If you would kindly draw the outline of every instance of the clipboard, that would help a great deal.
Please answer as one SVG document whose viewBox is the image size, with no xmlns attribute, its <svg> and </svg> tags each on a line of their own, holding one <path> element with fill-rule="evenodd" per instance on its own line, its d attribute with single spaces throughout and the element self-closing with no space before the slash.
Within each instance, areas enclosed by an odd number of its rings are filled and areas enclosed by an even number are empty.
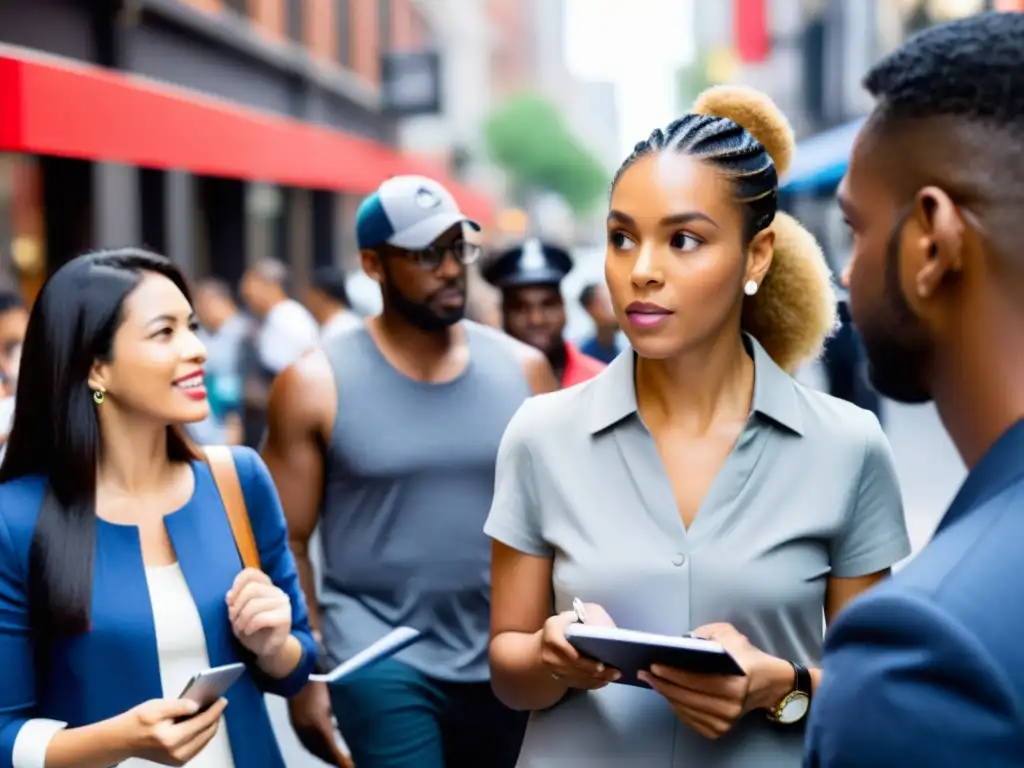
<svg viewBox="0 0 1024 768">
<path fill-rule="evenodd" d="M 314 682 L 335 683 L 356 672 L 393 656 L 406 648 L 422 639 L 422 633 L 409 627 L 398 627 L 348 660 L 344 662 L 325 674 L 313 674 L 309 675 L 309 681 Z"/>
<path fill-rule="evenodd" d="M 685 636 L 662 635 L 618 628 L 574 623 L 566 627 L 566 639 L 580 654 L 599 661 L 620 671 L 621 676 L 617 683 L 646 688 L 651 687 L 637 677 L 638 672 L 650 670 L 651 666 L 657 664 L 702 674 L 745 676 L 745 672 L 722 645 L 713 641 Z"/>
</svg>

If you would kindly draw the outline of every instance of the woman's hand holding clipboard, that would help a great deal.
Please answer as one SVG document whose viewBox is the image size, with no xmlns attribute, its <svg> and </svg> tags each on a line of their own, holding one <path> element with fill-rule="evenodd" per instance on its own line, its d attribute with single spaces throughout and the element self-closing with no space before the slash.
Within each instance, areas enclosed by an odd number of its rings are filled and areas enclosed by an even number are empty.
<svg viewBox="0 0 1024 768">
<path fill-rule="evenodd" d="M 619 669 L 621 676 L 616 682 L 639 687 L 651 687 L 639 675 L 658 665 L 699 674 L 741 676 L 745 674 L 742 668 L 723 646 L 716 642 L 690 636 L 670 636 L 579 623 L 568 625 L 566 632 L 567 641 L 581 654 Z"/>
<path fill-rule="evenodd" d="M 567 628 L 583 621 L 599 626 L 614 627 L 615 623 L 601 606 L 594 604 L 584 604 L 577 599 L 574 603 L 574 610 L 563 612 L 550 617 L 543 626 L 540 637 L 540 658 L 543 668 L 557 681 L 569 688 L 581 690 L 597 690 L 619 679 L 619 672 L 599 661 L 584 656 L 567 640 Z"/>
<path fill-rule="evenodd" d="M 585 605 L 577 598 L 573 601 L 575 619 L 567 622 L 564 628 L 565 640 L 582 660 L 594 662 L 600 667 L 613 670 L 617 674 L 608 682 L 617 682 L 638 687 L 651 687 L 641 676 L 657 665 L 699 674 L 735 676 L 744 676 L 744 669 L 720 643 L 691 635 L 673 636 L 641 632 L 616 627 L 610 616 L 599 605 Z M 590 616 L 597 616 L 596 622 Z"/>
</svg>

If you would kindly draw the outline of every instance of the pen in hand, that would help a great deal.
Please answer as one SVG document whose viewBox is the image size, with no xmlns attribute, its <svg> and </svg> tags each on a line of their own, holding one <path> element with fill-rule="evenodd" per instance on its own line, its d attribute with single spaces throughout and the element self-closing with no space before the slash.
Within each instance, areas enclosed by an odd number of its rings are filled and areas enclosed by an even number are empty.
<svg viewBox="0 0 1024 768">
<path fill-rule="evenodd" d="M 573 610 L 576 615 L 577 622 L 581 624 L 586 624 L 586 612 L 584 604 L 578 597 L 574 597 L 572 603 Z"/>
</svg>

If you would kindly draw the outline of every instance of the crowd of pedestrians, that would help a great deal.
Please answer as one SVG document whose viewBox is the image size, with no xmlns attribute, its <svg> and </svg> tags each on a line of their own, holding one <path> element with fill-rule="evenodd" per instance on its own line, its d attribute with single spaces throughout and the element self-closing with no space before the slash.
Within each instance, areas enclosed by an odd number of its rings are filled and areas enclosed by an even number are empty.
<svg viewBox="0 0 1024 768">
<path fill-rule="evenodd" d="M 931 542 L 902 572 L 890 570 L 911 552 L 891 450 L 875 413 L 798 383 L 793 373 L 820 354 L 837 323 L 833 277 L 814 237 L 778 206 L 780 184 L 796 149 L 789 123 L 767 96 L 746 87 L 712 87 L 685 114 L 637 143 L 610 186 L 605 279 L 576 297 L 594 321 L 594 336 L 577 345 L 565 337 L 567 250 L 535 239 L 484 255 L 472 222 L 444 187 L 425 176 L 391 177 L 363 201 L 355 221 L 362 271 L 380 286 L 382 312 L 369 318 L 352 311 L 343 272 L 322 268 L 296 293 L 283 263 L 262 260 L 248 268 L 238 289 L 210 277 L 190 285 L 171 261 L 135 247 L 84 254 L 55 271 L 28 310 L 16 292 L 0 292 L 0 768 L 94 768 L 186 765 L 196 768 L 284 767 L 263 697 L 284 696 L 302 746 L 330 765 L 364 768 L 550 768 L 1024 766 L 1024 613 L 1014 609 L 1024 535 L 1024 264 L 1017 254 L 1024 165 L 1024 13 L 987 13 L 924 31 L 872 68 L 864 84 L 877 103 L 857 139 L 837 198 L 854 238 L 844 282 L 876 392 L 899 402 L 933 402 L 970 473 Z M 621 670 L 581 652 L 568 629 L 580 624 L 716 642 L 739 669 L 720 675 L 657 663 Z M 331 683 L 309 682 L 402 626 L 421 633 L 409 648 Z M 465 318 L 473 269 L 502 294 L 500 329 Z M 205 707 L 183 694 L 199 671 L 235 665 L 241 677 Z"/>
</svg>

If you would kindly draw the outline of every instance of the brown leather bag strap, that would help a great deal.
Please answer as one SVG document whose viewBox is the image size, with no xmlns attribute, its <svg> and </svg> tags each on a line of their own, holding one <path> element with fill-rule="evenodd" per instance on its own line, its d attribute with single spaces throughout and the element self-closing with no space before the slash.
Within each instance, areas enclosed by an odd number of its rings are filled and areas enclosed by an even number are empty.
<svg viewBox="0 0 1024 768">
<path fill-rule="evenodd" d="M 252 529 L 236 467 L 230 448 L 226 446 L 205 446 L 204 451 L 228 518 L 238 551 L 244 567 L 260 569 L 259 552 Z"/>
</svg>

